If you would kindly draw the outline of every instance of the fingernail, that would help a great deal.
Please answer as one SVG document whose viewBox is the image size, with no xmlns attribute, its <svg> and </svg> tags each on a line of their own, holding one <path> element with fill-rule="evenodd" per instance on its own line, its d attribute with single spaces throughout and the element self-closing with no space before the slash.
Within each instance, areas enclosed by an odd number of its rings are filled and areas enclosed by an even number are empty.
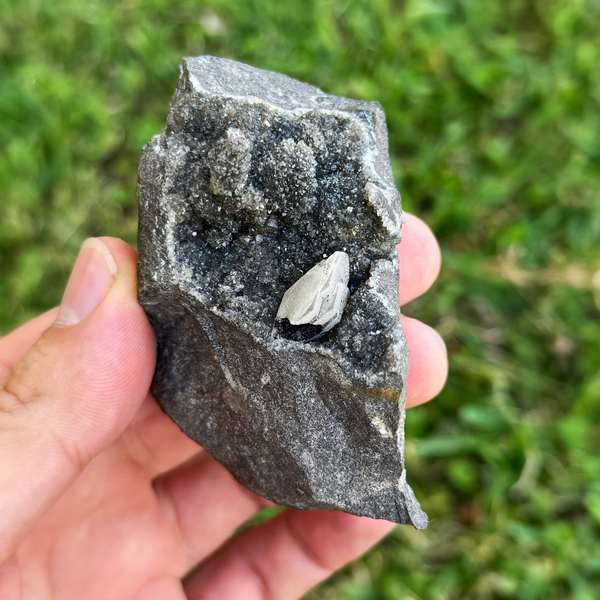
<svg viewBox="0 0 600 600">
<path fill-rule="evenodd" d="M 90 315 L 104 297 L 112 284 L 117 270 L 115 262 L 106 245 L 100 240 L 96 238 L 89 238 L 84 242 L 69 279 L 58 313 L 55 324 L 61 326 L 71 326 L 77 324 Z"/>
</svg>

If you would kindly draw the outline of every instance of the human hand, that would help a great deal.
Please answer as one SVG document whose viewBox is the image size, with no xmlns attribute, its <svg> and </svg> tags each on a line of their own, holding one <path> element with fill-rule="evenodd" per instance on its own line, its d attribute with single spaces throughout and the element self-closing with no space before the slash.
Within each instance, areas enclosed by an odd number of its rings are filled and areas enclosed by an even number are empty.
<svg viewBox="0 0 600 600">
<path fill-rule="evenodd" d="M 149 324 L 136 299 L 136 253 L 120 240 L 105 238 L 86 242 L 79 256 L 60 308 L 46 313 L 0 340 L 0 600 L 215 600 L 294 599 L 364 552 L 388 532 L 394 524 L 332 511 L 297 511 L 288 509 L 271 520 L 234 535 L 237 528 L 269 503 L 240 486 L 229 473 L 186 436 L 162 413 L 148 392 L 155 361 L 155 341 Z M 402 323 L 411 354 L 407 406 L 413 406 L 433 398 L 445 383 L 447 364 L 444 344 L 432 328 L 403 316 Z M 408 215 L 400 251 L 401 270 L 400 299 L 403 304 L 425 292 L 436 278 L 440 262 L 439 249 L 431 231 L 419 220 Z"/>
</svg>

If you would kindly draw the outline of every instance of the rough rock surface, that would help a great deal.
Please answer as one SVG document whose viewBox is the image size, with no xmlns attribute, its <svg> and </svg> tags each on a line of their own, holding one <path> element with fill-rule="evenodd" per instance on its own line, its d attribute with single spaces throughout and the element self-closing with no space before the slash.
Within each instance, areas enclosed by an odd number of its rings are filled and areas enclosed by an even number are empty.
<svg viewBox="0 0 600 600">
<path fill-rule="evenodd" d="M 302 509 L 331 508 L 426 528 L 427 520 L 406 480 L 403 456 L 408 351 L 399 322 L 397 251 L 403 216 L 389 163 L 385 117 L 379 104 L 339 98 L 284 76 L 224 59 L 206 56 L 185 59 L 164 132 L 147 143 L 139 168 L 139 300 L 149 316 L 158 340 L 158 362 L 152 390 L 159 404 L 187 435 L 199 442 L 247 488 L 275 502 Z M 284 294 L 304 273 L 338 250 L 349 255 L 349 296 L 339 323 L 320 336 L 317 324 L 297 325 L 275 319 Z"/>
</svg>

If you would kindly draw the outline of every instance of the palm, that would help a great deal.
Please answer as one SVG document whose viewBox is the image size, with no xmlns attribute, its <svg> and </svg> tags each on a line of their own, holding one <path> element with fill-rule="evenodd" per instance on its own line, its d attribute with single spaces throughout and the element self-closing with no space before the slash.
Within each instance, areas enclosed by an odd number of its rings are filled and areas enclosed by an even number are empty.
<svg viewBox="0 0 600 600">
<path fill-rule="evenodd" d="M 18 553 L 29 597 L 39 600 L 55 597 L 50 590 L 54 590 L 61 599 L 92 600 L 134 598 L 147 586 L 155 586 L 162 579 L 166 586 L 171 579 L 175 590 L 181 575 L 221 544 L 236 527 L 261 507 L 261 500 L 237 484 L 229 474 L 181 432 L 160 410 L 152 399 L 148 397 L 140 414 L 120 438 L 92 461 L 75 483 L 38 524 Z M 207 519 L 193 526 L 202 528 L 203 534 L 191 548 L 181 522 L 192 515 L 178 514 L 178 510 L 192 510 L 198 522 L 204 513 Z M 196 506 L 186 504 L 188 499 L 178 496 L 176 488 L 185 484 L 190 489 L 205 485 L 209 494 L 190 499 Z M 227 494 L 227 514 L 215 515 L 214 491 Z M 195 464 L 165 477 L 159 476 L 192 457 Z"/>
</svg>

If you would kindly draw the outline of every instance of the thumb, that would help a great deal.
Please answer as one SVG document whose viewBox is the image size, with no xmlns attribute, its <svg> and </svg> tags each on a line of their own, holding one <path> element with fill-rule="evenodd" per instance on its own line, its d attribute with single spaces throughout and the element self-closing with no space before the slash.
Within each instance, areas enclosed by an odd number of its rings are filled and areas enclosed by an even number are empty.
<svg viewBox="0 0 600 600">
<path fill-rule="evenodd" d="M 12 553 L 40 516 L 60 497 L 90 460 L 121 434 L 135 414 L 148 392 L 155 362 L 155 340 L 146 316 L 137 302 L 136 253 L 122 241 L 104 238 L 87 240 L 82 247 L 70 278 L 55 322 L 17 363 L 10 374 L 0 382 L 0 564 Z"/>
</svg>

